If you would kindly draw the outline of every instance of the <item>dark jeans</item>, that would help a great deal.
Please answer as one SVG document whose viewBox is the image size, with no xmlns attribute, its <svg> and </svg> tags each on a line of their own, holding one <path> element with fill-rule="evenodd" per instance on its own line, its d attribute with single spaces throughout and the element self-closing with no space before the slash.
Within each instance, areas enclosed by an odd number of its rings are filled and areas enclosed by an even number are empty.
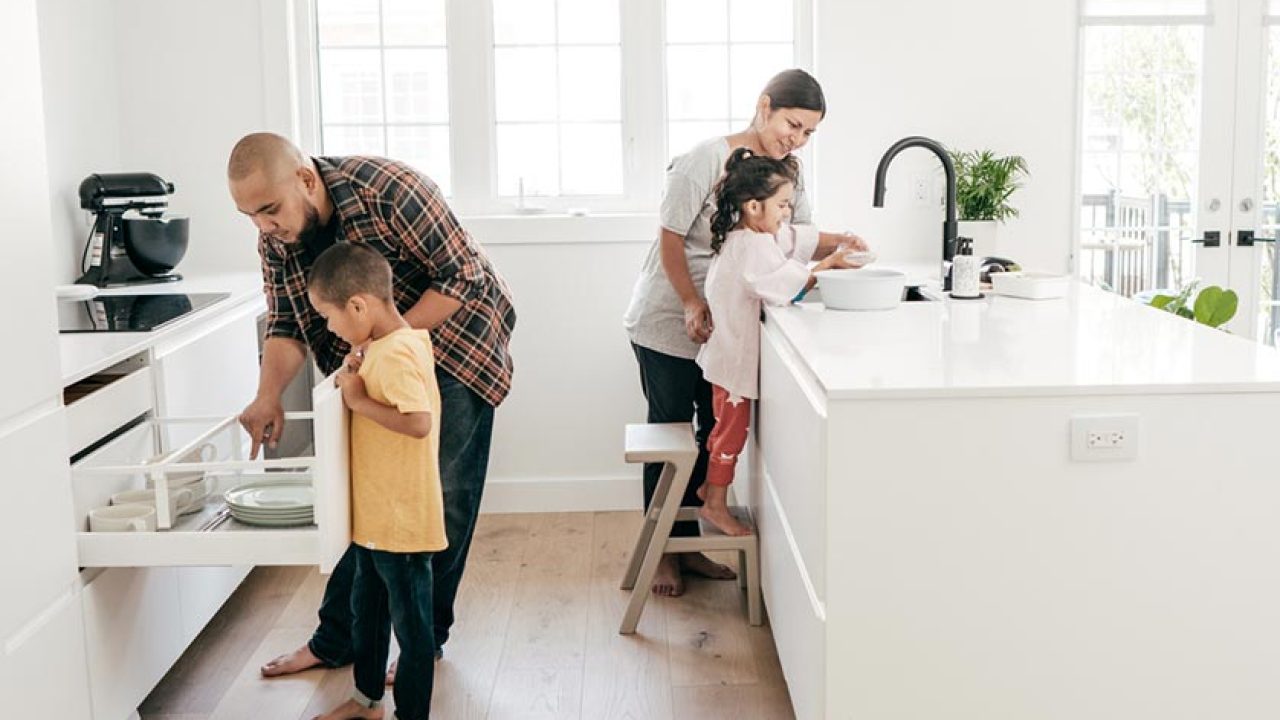
<svg viewBox="0 0 1280 720">
<path fill-rule="evenodd" d="M 683 506 L 701 506 L 702 502 L 695 493 L 705 480 L 708 462 L 707 441 L 715 422 L 713 411 L 711 386 L 703 377 L 701 368 L 692 360 L 669 355 L 631 343 L 639 365 L 642 390 L 648 403 L 647 423 L 694 422 L 696 439 L 699 453 L 682 502 Z M 662 463 L 646 463 L 644 469 L 644 502 L 647 510 L 651 502 L 660 478 Z M 675 522 L 671 536 L 698 536 L 698 524 L 693 521 Z"/>
<path fill-rule="evenodd" d="M 432 555 L 434 581 L 433 602 L 434 640 L 437 649 L 445 644 L 455 617 L 453 607 L 469 550 L 486 477 L 494 414 L 493 406 L 448 373 L 437 368 L 436 375 L 441 395 L 441 407 L 439 456 L 448 549 Z M 308 644 L 312 653 L 328 666 L 335 667 L 352 662 L 352 584 L 356 565 L 350 548 L 339 561 L 328 582 L 319 612 L 320 623 Z"/>
<path fill-rule="evenodd" d="M 434 675 L 434 654 L 432 553 L 394 553 L 372 550 L 353 544 L 349 550 L 357 560 L 352 591 L 354 676 L 358 701 L 380 701 L 385 693 L 384 679 L 389 651 L 390 631 L 394 630 L 400 649 L 399 663 L 393 691 L 396 707 L 395 716 L 401 720 L 421 720 L 429 717 Z"/>
</svg>

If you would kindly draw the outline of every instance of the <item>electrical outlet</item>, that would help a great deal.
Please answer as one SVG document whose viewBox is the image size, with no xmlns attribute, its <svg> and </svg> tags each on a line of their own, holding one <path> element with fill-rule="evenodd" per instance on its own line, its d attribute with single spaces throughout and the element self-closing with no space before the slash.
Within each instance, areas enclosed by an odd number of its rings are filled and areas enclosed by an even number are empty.
<svg viewBox="0 0 1280 720">
<path fill-rule="evenodd" d="M 1071 418 L 1071 459 L 1075 461 L 1098 462 L 1134 460 L 1137 456 L 1138 434 L 1138 416 L 1134 414 L 1076 416 Z"/>
<path fill-rule="evenodd" d="M 927 206 L 929 203 L 930 187 L 928 179 L 923 176 L 917 176 L 913 181 L 912 194 L 913 204 L 919 206 Z"/>
</svg>

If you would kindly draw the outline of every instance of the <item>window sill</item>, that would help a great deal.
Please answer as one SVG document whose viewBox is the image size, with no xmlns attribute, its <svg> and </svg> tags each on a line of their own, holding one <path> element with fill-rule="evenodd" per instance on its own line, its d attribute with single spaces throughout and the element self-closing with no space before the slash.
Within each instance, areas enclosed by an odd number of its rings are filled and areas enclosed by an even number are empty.
<svg viewBox="0 0 1280 720">
<path fill-rule="evenodd" d="M 482 245 L 523 244 L 531 245 L 597 243 L 650 243 L 657 236 L 658 216 L 652 213 L 607 213 L 576 215 L 550 213 L 523 215 L 512 214 L 459 216 L 461 223 Z"/>
</svg>

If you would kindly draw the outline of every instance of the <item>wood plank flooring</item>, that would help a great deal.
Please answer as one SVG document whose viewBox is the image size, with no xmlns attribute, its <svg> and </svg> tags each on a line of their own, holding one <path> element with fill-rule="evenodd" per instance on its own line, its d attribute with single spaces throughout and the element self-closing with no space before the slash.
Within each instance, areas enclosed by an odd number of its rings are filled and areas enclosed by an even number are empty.
<svg viewBox="0 0 1280 720">
<path fill-rule="evenodd" d="M 769 628 L 748 626 L 736 582 L 692 580 L 681 599 L 652 599 L 646 606 L 637 634 L 626 638 L 616 633 L 628 596 L 617 588 L 641 518 L 638 512 L 482 515 L 457 603 L 458 619 L 436 674 L 432 717 L 446 720 L 670 720 L 679 719 L 786 720 L 794 717 Z M 326 578 L 311 568 L 257 568 L 140 707 L 142 720 L 238 720 L 251 717 L 305 720 L 336 705 L 352 692 L 351 668 L 309 671 L 287 678 L 264 680 L 258 676 L 259 664 L 306 641 L 313 629 Z M 716 558 L 733 565 L 731 554 Z"/>
</svg>

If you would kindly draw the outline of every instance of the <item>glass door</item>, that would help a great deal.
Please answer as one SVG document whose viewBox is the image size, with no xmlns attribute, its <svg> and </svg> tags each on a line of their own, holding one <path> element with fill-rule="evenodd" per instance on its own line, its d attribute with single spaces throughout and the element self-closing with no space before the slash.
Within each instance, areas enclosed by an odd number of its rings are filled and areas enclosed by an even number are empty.
<svg viewBox="0 0 1280 720">
<path fill-rule="evenodd" d="M 1280 233 L 1280 0 L 1241 0 L 1240 18 L 1239 68 L 1236 133 L 1237 141 L 1236 195 L 1233 216 L 1232 285 L 1241 295 L 1241 306 L 1232 330 L 1271 345 L 1280 345 L 1280 268 L 1276 238 Z"/>
</svg>

